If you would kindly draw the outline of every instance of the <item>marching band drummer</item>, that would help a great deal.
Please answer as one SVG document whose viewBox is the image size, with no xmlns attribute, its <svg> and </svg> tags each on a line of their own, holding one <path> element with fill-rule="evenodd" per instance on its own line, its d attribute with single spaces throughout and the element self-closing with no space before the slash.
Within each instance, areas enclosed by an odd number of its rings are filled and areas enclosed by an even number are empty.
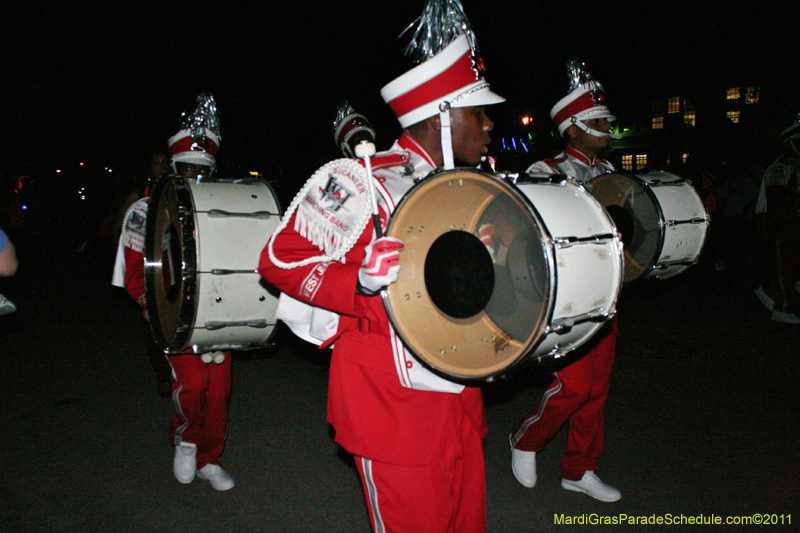
<svg viewBox="0 0 800 533">
<path fill-rule="evenodd" d="M 565 423 L 569 424 L 568 445 L 561 462 L 562 488 L 585 493 L 599 501 L 614 502 L 621 498 L 620 491 L 600 480 L 595 473 L 603 442 L 604 409 L 616 350 L 617 320 L 615 315 L 587 344 L 562 358 L 552 361 L 554 380 L 531 415 L 523 420 L 511 434 L 512 470 L 516 478 L 523 486 L 531 488 L 536 485 L 536 456 L 557 433 Z M 601 174 L 615 171 L 612 164 L 598 156 L 616 136 L 612 134 L 610 122 L 616 119 L 605 104 L 605 96 L 602 86 L 591 78 L 582 63 L 573 60 L 568 65 L 571 78 L 570 92 L 553 107 L 550 113 L 560 133 L 566 140 L 566 148 L 554 158 L 534 163 L 527 171 L 566 175 L 583 183 Z"/>
<path fill-rule="evenodd" d="M 170 425 L 169 438 L 175 449 L 173 465 L 173 472 L 179 483 L 190 484 L 196 477 L 208 481 L 214 489 L 221 491 L 230 490 L 234 485 L 234 480 L 220 465 L 219 459 L 224 451 L 228 424 L 228 409 L 231 387 L 231 353 L 217 353 L 213 363 L 204 362 L 201 357 L 191 352 L 167 356 L 174 379 L 172 393 L 175 409 Z M 180 131 L 168 140 L 172 169 L 179 175 L 189 178 L 211 175 L 215 169 L 220 137 L 216 104 L 212 95 L 205 93 L 198 96 L 196 109 L 190 116 L 182 118 Z M 112 284 L 123 287 L 142 307 L 147 319 L 147 307 L 144 276 L 144 243 L 147 209 L 150 191 L 146 191 L 144 197 L 132 205 L 126 216 L 117 256 Z"/>
<path fill-rule="evenodd" d="M 355 235 L 345 235 L 355 242 L 341 261 L 302 263 L 328 249 L 333 234 L 328 222 L 346 201 L 351 208 L 358 190 L 345 175 L 318 171 L 306 186 L 316 205 L 328 207 L 314 211 L 297 209 L 284 230 L 276 231 L 262 254 L 259 270 L 267 281 L 298 300 L 339 314 L 338 331 L 321 346 L 333 345 L 328 394 L 328 419 L 336 431 L 335 441 L 355 457 L 374 531 L 394 532 L 482 532 L 486 530 L 486 495 L 482 440 L 486 431 L 480 390 L 452 382 L 430 372 L 405 348 L 389 321 L 380 296 L 381 290 L 397 279 L 402 242 L 391 238 L 375 238 L 376 229 L 371 221 Z M 475 167 L 487 151 L 493 124 L 484 107 L 504 101 L 488 88 L 467 19 L 458 0 L 430 0 L 418 22 L 417 37 L 409 49 L 431 53 L 418 59 L 419 64 L 383 88 L 382 95 L 405 130 L 389 151 L 378 154 L 371 160 L 380 207 L 380 222 L 383 226 L 405 192 L 436 168 L 453 168 L 455 159 Z M 312 234 L 319 236 L 320 247 L 312 243 Z"/>
<path fill-rule="evenodd" d="M 778 322 L 793 324 L 800 324 L 800 113 L 795 122 L 781 133 L 782 145 L 782 153 L 767 169 L 764 174 L 755 208 L 755 212 L 761 220 L 762 233 L 774 253 L 773 259 L 765 270 L 765 278 L 756 291 L 757 296 L 771 313 L 771 319 Z"/>
</svg>

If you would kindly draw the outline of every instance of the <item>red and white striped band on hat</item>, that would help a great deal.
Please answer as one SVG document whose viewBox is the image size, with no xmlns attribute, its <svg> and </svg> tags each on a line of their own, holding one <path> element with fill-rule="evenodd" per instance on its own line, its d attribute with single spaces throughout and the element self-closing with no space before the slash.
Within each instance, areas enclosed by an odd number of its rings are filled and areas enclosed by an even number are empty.
<svg viewBox="0 0 800 533">
<path fill-rule="evenodd" d="M 186 129 L 180 131 L 168 140 L 170 154 L 173 162 L 188 162 L 205 165 L 216 166 L 216 157 L 219 147 L 219 137 L 208 129 L 205 130 L 205 143 L 200 139 L 193 139 L 190 129 Z"/>
<path fill-rule="evenodd" d="M 447 101 L 451 107 L 465 107 L 495 104 L 506 100 L 491 91 L 488 84 L 478 69 L 466 36 L 462 34 L 437 55 L 418 65 L 385 86 L 381 91 L 384 101 L 390 106 L 403 128 L 407 127 L 439 113 L 439 104 Z"/>
<path fill-rule="evenodd" d="M 578 87 L 563 98 L 552 108 L 550 114 L 554 122 L 558 127 L 559 133 L 563 135 L 565 130 L 573 123 L 573 118 L 580 121 L 601 118 L 605 118 L 610 121 L 617 120 L 605 104 L 605 94 L 601 85 L 593 80 L 583 85 Z"/>
</svg>

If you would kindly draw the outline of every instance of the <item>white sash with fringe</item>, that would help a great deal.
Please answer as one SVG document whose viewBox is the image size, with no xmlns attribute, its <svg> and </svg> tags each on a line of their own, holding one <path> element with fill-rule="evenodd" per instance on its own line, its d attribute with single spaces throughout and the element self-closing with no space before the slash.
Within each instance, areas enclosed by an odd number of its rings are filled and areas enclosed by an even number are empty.
<svg viewBox="0 0 800 533">
<path fill-rule="evenodd" d="M 340 159 L 324 165 L 308 181 L 287 210 L 281 223 L 268 241 L 268 251 L 271 261 L 281 268 L 289 269 L 318 262 L 345 261 L 344 256 L 355 244 L 367 225 L 372 213 L 371 201 L 365 181 L 367 177 L 364 168 L 354 160 Z M 305 303 L 281 293 L 276 316 L 285 322 L 295 334 L 309 342 L 319 345 L 336 333 L 339 318 L 337 314 Z M 459 394 L 464 389 L 464 385 L 450 381 L 430 371 L 405 346 L 389 322 L 390 337 L 395 365 L 401 386 L 412 389 Z M 296 210 L 297 214 L 294 229 L 320 249 L 323 254 L 294 263 L 284 263 L 276 258 L 272 248 L 273 238 L 285 228 Z M 413 186 L 413 179 L 409 177 L 407 187 L 393 187 L 391 193 L 381 180 L 374 180 L 379 203 L 391 214 L 406 191 Z M 396 172 L 389 168 L 379 171 L 385 175 L 395 174 L 398 179 L 393 185 L 404 182 Z M 411 152 L 413 158 L 420 159 L 414 166 L 429 167 L 418 154 Z M 391 150 L 402 150 L 396 143 Z"/>
</svg>

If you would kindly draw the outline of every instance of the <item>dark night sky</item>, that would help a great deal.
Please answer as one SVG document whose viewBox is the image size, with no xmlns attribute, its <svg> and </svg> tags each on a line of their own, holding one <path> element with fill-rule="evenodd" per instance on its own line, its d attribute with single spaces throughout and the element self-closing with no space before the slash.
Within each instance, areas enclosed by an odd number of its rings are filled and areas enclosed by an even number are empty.
<svg viewBox="0 0 800 533">
<path fill-rule="evenodd" d="M 221 157 L 265 171 L 273 167 L 296 170 L 305 179 L 322 161 L 337 156 L 329 131 L 337 103 L 345 97 L 376 124 L 379 148 L 386 148 L 400 129 L 379 96 L 380 88 L 408 67 L 400 52 L 409 39 L 396 37 L 421 12 L 422 0 L 411 2 L 351 0 L 316 2 L 300 0 L 280 3 L 239 1 L 228 7 L 216 2 L 209 11 L 197 3 L 174 2 L 152 10 L 141 3 L 119 2 L 117 7 L 81 7 L 31 2 L 0 8 L 0 37 L 4 52 L 0 96 L 1 170 L 8 174 L 85 161 L 97 165 L 138 166 L 152 146 L 161 147 L 176 130 L 180 112 L 191 110 L 196 96 L 205 90 L 215 94 L 221 114 Z M 565 59 L 576 54 L 605 86 L 614 110 L 623 115 L 627 96 L 659 86 L 706 86 L 720 80 L 785 79 L 796 86 L 799 68 L 796 33 L 787 13 L 764 13 L 752 4 L 745 9 L 718 11 L 703 2 L 562 2 L 462 0 L 484 55 L 493 88 L 509 100 L 505 111 L 498 111 L 497 125 L 519 109 L 547 109 L 567 91 Z M 800 97 L 786 105 L 794 112 L 800 108 Z M 576 6 L 571 14 L 566 14 L 565 5 Z"/>
</svg>

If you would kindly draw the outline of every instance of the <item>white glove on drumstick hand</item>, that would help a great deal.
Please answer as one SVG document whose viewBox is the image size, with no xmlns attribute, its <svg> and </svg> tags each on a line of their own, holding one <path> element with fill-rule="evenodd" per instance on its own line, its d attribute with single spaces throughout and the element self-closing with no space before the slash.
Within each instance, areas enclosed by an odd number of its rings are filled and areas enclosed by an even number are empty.
<svg viewBox="0 0 800 533">
<path fill-rule="evenodd" d="M 399 253 L 404 247 L 403 243 L 398 239 L 390 237 L 383 237 L 370 243 L 365 249 L 365 256 L 358 274 L 358 288 L 361 293 L 371 296 L 379 293 L 383 288 L 396 281 L 400 270 Z"/>
</svg>

